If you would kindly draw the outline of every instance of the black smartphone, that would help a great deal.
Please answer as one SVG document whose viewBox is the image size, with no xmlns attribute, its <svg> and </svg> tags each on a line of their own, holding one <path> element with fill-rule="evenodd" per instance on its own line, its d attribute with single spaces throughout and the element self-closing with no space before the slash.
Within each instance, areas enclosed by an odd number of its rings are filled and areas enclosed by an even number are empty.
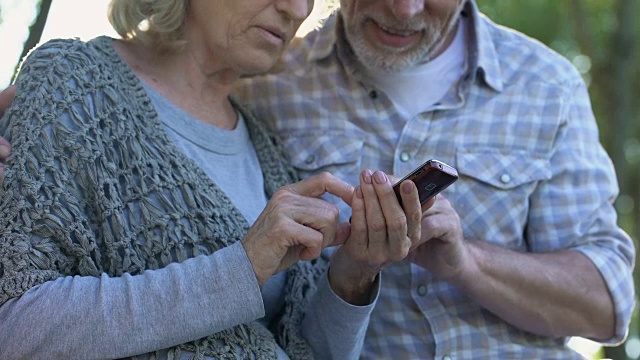
<svg viewBox="0 0 640 360">
<path fill-rule="evenodd" d="M 400 192 L 400 185 L 403 181 L 408 179 L 413 181 L 416 185 L 418 190 L 421 205 L 455 182 L 458 178 L 458 173 L 456 169 L 438 160 L 432 159 L 427 161 L 392 186 L 401 205 L 402 203 Z"/>
</svg>

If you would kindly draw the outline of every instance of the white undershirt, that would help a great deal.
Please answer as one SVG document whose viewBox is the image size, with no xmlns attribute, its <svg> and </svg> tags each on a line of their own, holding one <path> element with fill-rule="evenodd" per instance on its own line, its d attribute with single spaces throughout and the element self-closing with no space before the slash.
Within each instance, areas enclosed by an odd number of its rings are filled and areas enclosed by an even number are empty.
<svg viewBox="0 0 640 360">
<path fill-rule="evenodd" d="M 437 57 L 428 62 L 410 67 L 402 71 L 390 73 L 382 72 L 367 74 L 367 79 L 376 87 L 384 92 L 391 100 L 403 116 L 411 118 L 423 112 L 428 111 L 445 96 L 450 89 L 462 76 L 465 70 L 466 51 L 465 42 L 465 22 L 461 20 L 454 39 L 447 49 Z"/>
</svg>

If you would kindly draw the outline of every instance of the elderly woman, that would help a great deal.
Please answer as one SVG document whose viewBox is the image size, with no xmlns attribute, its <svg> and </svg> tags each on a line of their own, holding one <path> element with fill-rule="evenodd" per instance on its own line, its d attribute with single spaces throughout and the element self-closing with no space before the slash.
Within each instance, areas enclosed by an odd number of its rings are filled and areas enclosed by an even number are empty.
<svg viewBox="0 0 640 360">
<path fill-rule="evenodd" d="M 402 259 L 420 234 L 420 205 L 414 183 L 403 183 L 403 212 L 384 173 L 364 171 L 357 190 L 327 173 L 299 182 L 270 133 L 227 95 L 238 78 L 271 69 L 313 4 L 306 0 L 113 0 L 108 17 L 122 39 L 102 37 L 86 42 L 71 39 L 50 41 L 32 52 L 22 65 L 13 107 L 6 111 L 0 131 L 13 145 L 0 197 L 0 359 L 186 358 L 257 359 L 357 358 L 371 308 L 375 302 L 379 269 L 389 262 Z M 338 224 L 336 207 L 318 198 L 328 192 L 353 206 L 353 224 Z M 329 266 L 322 249 L 339 243 Z"/>
</svg>

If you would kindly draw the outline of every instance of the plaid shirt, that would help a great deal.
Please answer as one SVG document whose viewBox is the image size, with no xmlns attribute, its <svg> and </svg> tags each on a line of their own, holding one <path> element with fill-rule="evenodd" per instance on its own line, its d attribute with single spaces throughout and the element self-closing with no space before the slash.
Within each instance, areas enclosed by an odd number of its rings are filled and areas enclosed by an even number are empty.
<svg viewBox="0 0 640 360">
<path fill-rule="evenodd" d="M 317 31 L 310 34 L 293 46 L 283 59 L 286 72 L 251 79 L 244 83 L 236 95 L 248 101 L 259 116 L 268 121 L 280 135 L 295 167 L 306 177 L 326 170 L 356 185 L 362 168 L 379 169 L 400 177 L 431 157 L 457 167 L 461 179 L 443 192 L 460 216 L 464 238 L 479 239 L 517 251 L 542 253 L 564 249 L 579 250 L 594 263 L 606 281 L 615 305 L 616 335 L 609 343 L 620 342 L 626 334 L 634 301 L 632 270 L 635 254 L 633 242 L 616 224 L 617 216 L 612 204 L 618 192 L 615 172 L 609 157 L 599 143 L 598 132 L 587 90 L 579 74 L 570 63 L 541 44 L 520 34 L 498 26 L 479 13 L 474 2 L 469 0 L 462 20 L 468 22 L 467 73 L 432 110 L 411 118 L 403 118 L 386 95 L 361 79 L 342 49 L 341 22 L 335 14 Z M 566 346 L 566 339 L 550 339 L 519 330 L 479 306 L 449 284 L 432 277 L 427 271 L 406 261 L 385 268 L 382 277 L 382 289 L 369 326 L 362 355 L 363 359 L 508 359 L 515 358 L 558 359 L 581 358 Z M 351 209 L 337 201 L 344 219 L 348 219 Z"/>
</svg>

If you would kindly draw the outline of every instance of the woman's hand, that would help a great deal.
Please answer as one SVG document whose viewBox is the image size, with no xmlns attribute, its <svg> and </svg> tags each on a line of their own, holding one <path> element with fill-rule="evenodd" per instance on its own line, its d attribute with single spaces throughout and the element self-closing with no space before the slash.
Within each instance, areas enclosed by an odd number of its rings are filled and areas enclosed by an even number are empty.
<svg viewBox="0 0 640 360">
<path fill-rule="evenodd" d="M 333 253 L 329 274 L 329 280 L 333 290 L 343 299 L 353 304 L 368 304 L 370 288 L 377 275 L 384 266 L 390 263 L 403 260 L 414 246 L 420 241 L 422 212 L 417 189 L 413 182 L 405 181 L 401 186 L 401 196 L 404 206 L 404 210 L 400 205 L 392 188 L 393 184 L 387 175 L 381 171 L 372 172 L 368 168 L 361 173 L 359 186 L 356 190 L 351 201 L 352 210 L 351 231 L 348 240 Z"/>
<path fill-rule="evenodd" d="M 258 281 L 261 286 L 274 274 L 289 267 L 299 260 L 310 260 L 319 256 L 322 250 L 326 247 L 343 243 L 349 235 L 349 224 L 338 224 L 339 209 L 334 205 L 317 197 L 327 193 L 340 197 L 349 205 L 353 196 L 353 187 L 347 183 L 328 173 L 323 173 L 284 187 L 276 192 L 242 241 L 243 245 L 255 271 Z"/>
</svg>

